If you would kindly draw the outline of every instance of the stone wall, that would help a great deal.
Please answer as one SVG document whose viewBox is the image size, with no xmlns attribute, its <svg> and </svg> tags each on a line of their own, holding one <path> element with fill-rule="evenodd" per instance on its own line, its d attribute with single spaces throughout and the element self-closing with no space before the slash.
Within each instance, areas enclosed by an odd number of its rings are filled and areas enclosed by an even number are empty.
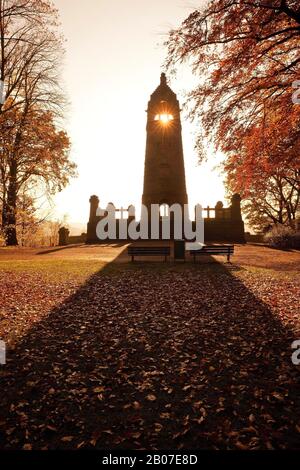
<svg viewBox="0 0 300 470">
<path fill-rule="evenodd" d="M 244 224 L 241 214 L 240 198 L 237 194 L 232 197 L 230 207 L 224 208 L 222 203 L 219 201 L 214 208 L 205 208 L 204 212 L 206 211 L 208 215 L 204 220 L 204 228 L 205 242 L 218 242 L 245 243 Z M 104 215 L 102 216 L 96 216 L 99 205 L 99 200 L 97 196 L 92 196 L 90 199 L 91 208 L 90 209 L 90 218 L 87 227 L 87 234 L 86 243 L 91 244 L 104 243 L 108 241 L 114 242 L 122 240 L 119 235 L 119 219 L 116 219 L 116 235 L 108 240 L 103 241 L 98 239 L 96 233 L 96 228 L 98 223 L 106 214 L 105 210 L 102 211 Z M 136 218 L 132 216 L 127 219 L 127 225 Z M 213 210 L 215 217 L 210 216 Z M 172 227 L 171 230 L 171 239 L 175 237 L 172 236 Z M 160 222 L 160 234 L 162 232 Z M 193 228 L 195 231 L 195 222 Z"/>
</svg>

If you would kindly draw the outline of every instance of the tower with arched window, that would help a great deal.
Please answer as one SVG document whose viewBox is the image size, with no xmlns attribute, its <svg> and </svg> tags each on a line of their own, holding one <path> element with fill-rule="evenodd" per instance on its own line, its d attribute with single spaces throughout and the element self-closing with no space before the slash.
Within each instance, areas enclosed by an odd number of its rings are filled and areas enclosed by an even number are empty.
<svg viewBox="0 0 300 470">
<path fill-rule="evenodd" d="M 142 203 L 149 209 L 152 204 L 158 204 L 162 206 L 170 206 L 176 202 L 182 206 L 188 202 L 186 188 L 185 173 L 181 129 L 180 108 L 176 95 L 167 84 L 166 76 L 162 72 L 160 80 L 160 84 L 152 94 L 148 103 L 147 114 L 147 128 L 146 147 Z"/>
<path fill-rule="evenodd" d="M 159 85 L 151 95 L 147 109 L 146 146 L 142 203 L 147 209 L 146 217 L 148 218 L 146 238 L 140 235 L 140 239 L 168 239 L 172 240 L 177 238 L 177 229 L 181 221 L 183 229 L 184 206 L 188 204 L 188 198 L 186 188 L 185 174 L 181 128 L 180 107 L 176 95 L 167 84 L 166 76 L 162 72 Z M 215 207 L 208 207 L 202 210 L 208 215 L 204 219 L 204 231 L 205 241 L 221 242 L 222 241 L 244 243 L 244 225 L 241 214 L 240 195 L 232 195 L 231 206 L 224 209 L 223 204 L 220 200 Z M 87 227 L 86 243 L 99 243 L 103 240 L 97 236 L 97 225 L 106 217 L 108 210 L 99 208 L 99 198 L 94 194 L 90 199 L 90 215 Z M 114 214 L 116 225 L 112 235 L 106 238 L 111 241 L 128 239 L 128 234 L 124 229 L 124 222 L 121 223 L 116 214 L 124 214 L 124 208 L 116 209 Z M 136 222 L 134 208 L 130 205 L 127 210 L 127 229 L 132 222 L 140 227 L 145 219 L 141 215 L 141 220 Z M 170 223 L 169 238 L 164 237 L 164 228 L 169 219 Z M 151 212 L 151 205 L 160 206 L 159 213 Z M 152 227 L 159 229 L 159 236 L 153 234 Z M 184 230 L 181 230 L 180 239 L 185 235 Z M 182 207 L 173 207 L 174 203 Z"/>
</svg>

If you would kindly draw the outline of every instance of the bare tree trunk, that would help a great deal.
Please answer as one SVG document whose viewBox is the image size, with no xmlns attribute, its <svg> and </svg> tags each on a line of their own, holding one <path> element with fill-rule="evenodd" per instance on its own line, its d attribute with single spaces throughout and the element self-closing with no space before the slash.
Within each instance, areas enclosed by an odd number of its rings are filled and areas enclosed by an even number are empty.
<svg viewBox="0 0 300 470">
<path fill-rule="evenodd" d="M 58 29 L 59 21 L 57 10 L 51 0 L 0 0 L 0 80 L 5 82 L 5 104 L 0 103 L 0 140 L 0 196 L 2 200 L 2 226 L 7 246 L 14 246 L 18 244 L 16 224 L 21 212 L 19 208 L 19 192 L 30 179 L 34 187 L 38 187 L 39 183 L 43 182 L 47 191 L 51 194 L 67 184 L 69 176 L 75 175 L 75 166 L 70 162 L 68 153 L 69 143 L 67 133 L 59 133 L 56 128 L 56 120 L 62 117 L 66 99 L 60 87 L 60 66 L 63 55 L 63 41 Z M 38 121 L 38 116 L 47 116 L 47 126 L 43 127 L 42 122 Z M 21 233 L 19 242 L 23 243 L 23 237 Z M 47 148 L 46 157 L 42 147 Z M 57 144 L 53 145 L 54 139 Z"/>
<path fill-rule="evenodd" d="M 16 182 L 17 172 L 17 167 L 16 160 L 12 159 L 10 163 L 10 171 L 9 184 L 7 194 L 7 201 L 5 205 L 6 212 L 5 217 L 5 225 L 3 225 L 3 229 L 5 234 L 6 244 L 8 246 L 14 246 L 18 245 L 16 229 L 16 217 L 17 195 L 17 186 Z"/>
</svg>

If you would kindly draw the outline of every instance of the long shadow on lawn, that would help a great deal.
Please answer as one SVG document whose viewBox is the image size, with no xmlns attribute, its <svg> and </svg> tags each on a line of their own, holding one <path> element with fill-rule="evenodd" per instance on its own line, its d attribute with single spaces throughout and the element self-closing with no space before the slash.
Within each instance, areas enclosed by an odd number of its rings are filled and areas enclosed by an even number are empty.
<svg viewBox="0 0 300 470">
<path fill-rule="evenodd" d="M 44 255 L 55 252 L 64 250 L 69 249 L 80 248 L 87 246 L 85 244 L 81 244 L 79 245 L 72 245 L 62 246 L 56 247 L 58 246 L 49 249 L 40 251 L 35 254 L 37 255 Z"/>
<path fill-rule="evenodd" d="M 0 414 L 1 448 L 16 449 L 25 446 L 35 448 L 132 448 L 163 449 L 186 448 L 230 449 L 299 448 L 299 384 L 297 367 L 291 364 L 291 344 L 294 335 L 283 326 L 266 305 L 256 298 L 224 265 L 199 263 L 182 265 L 149 263 L 135 265 L 113 264 L 91 277 L 78 291 L 50 313 L 46 319 L 35 325 L 15 350 L 8 352 L 9 362 L 2 377 Z"/>
</svg>

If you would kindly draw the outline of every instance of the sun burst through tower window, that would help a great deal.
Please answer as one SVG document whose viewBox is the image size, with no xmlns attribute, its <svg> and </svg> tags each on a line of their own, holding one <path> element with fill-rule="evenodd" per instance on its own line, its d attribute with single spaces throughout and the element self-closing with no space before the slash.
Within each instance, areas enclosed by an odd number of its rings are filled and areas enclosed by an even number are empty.
<svg viewBox="0 0 300 470">
<path fill-rule="evenodd" d="M 156 114 L 154 119 L 155 121 L 159 121 L 164 124 L 167 124 L 174 119 L 173 115 L 171 114 L 164 113 L 162 114 Z"/>
</svg>

